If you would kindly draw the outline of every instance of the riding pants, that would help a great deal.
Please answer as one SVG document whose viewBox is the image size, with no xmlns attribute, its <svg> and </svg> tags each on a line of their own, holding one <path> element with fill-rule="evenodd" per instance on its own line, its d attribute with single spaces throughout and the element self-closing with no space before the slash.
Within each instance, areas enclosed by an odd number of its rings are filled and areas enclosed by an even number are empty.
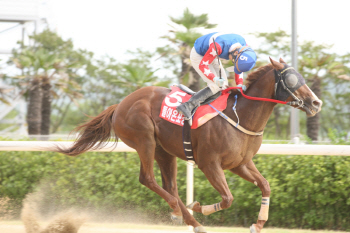
<svg viewBox="0 0 350 233">
<path fill-rule="evenodd" d="M 214 94 L 215 94 L 221 90 L 228 88 L 228 84 L 227 75 L 225 70 L 222 66 L 221 71 L 221 76 L 225 81 L 224 80 L 224 85 L 220 88 L 219 86 L 215 84 L 215 82 L 207 78 L 202 72 L 199 68 L 199 65 L 202 60 L 203 56 L 202 56 L 196 52 L 195 48 L 193 47 L 191 51 L 190 58 L 191 63 L 193 67 L 206 83 L 213 93 Z M 217 77 L 219 77 L 219 74 L 220 66 L 218 62 L 217 57 L 209 66 L 210 71 Z"/>
</svg>

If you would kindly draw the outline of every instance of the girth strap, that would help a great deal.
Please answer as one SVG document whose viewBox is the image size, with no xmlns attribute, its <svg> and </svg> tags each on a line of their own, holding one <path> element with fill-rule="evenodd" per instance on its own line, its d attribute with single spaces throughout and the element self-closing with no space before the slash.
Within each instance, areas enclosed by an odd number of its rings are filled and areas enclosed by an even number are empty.
<svg viewBox="0 0 350 233">
<path fill-rule="evenodd" d="M 186 120 L 184 121 L 183 132 L 183 142 L 184 152 L 186 156 L 188 162 L 195 164 L 195 160 L 193 154 L 191 140 L 191 127 L 189 124 L 188 120 Z"/>
</svg>

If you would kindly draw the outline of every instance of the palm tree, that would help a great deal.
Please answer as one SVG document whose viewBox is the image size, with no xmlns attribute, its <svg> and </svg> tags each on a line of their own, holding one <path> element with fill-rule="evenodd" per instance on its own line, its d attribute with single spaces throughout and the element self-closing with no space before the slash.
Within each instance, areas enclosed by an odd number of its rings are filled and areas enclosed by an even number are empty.
<svg viewBox="0 0 350 233">
<path fill-rule="evenodd" d="M 331 83 L 337 82 L 337 78 L 341 75 L 345 74 L 349 72 L 349 67 L 346 67 L 347 63 L 341 56 L 328 52 L 332 46 L 324 45 L 317 45 L 313 42 L 305 42 L 300 46 L 301 52 L 301 59 L 299 60 L 300 68 L 304 77 L 307 81 L 310 88 L 319 98 L 324 97 L 327 95 L 325 87 Z M 308 118 L 306 123 L 307 127 L 307 136 L 313 141 L 317 141 L 319 136 L 320 123 L 320 119 L 321 113 L 317 113 L 314 117 Z M 349 55 L 342 57 L 345 58 L 349 57 Z"/>
<path fill-rule="evenodd" d="M 176 49 L 174 49 L 170 46 L 165 48 L 159 48 L 158 50 L 162 55 L 167 57 L 178 56 L 181 61 L 181 71 L 178 78 L 180 83 L 184 83 L 190 88 L 197 92 L 200 88 L 200 77 L 196 71 L 193 68 L 190 63 L 189 56 L 190 58 L 190 53 L 195 41 L 199 37 L 203 35 L 196 30 L 202 28 L 208 29 L 215 28 L 217 24 L 212 24 L 208 23 L 209 19 L 207 14 L 195 15 L 190 12 L 187 7 L 184 11 L 182 16 L 178 18 L 170 17 L 171 21 L 176 24 L 177 27 L 184 27 L 185 30 L 176 29 L 170 30 L 171 36 L 163 36 L 163 38 L 168 39 L 172 44 L 176 46 Z M 174 62 L 173 58 L 171 58 L 170 62 Z"/>
<path fill-rule="evenodd" d="M 113 83 L 117 84 L 119 87 L 124 89 L 124 95 L 127 95 L 145 86 L 169 86 L 170 81 L 166 79 L 161 79 L 154 74 L 159 70 L 152 68 L 151 64 L 151 60 L 154 54 L 146 52 L 139 49 L 135 52 L 128 52 L 136 57 L 130 60 L 124 64 L 119 64 L 119 65 L 116 71 L 118 77 L 117 79 L 113 79 Z"/>
<path fill-rule="evenodd" d="M 306 135 L 313 141 L 317 141 L 320 135 L 321 120 L 323 119 L 323 132 L 328 133 L 328 127 L 342 127 L 349 125 L 349 121 L 344 121 L 344 119 L 349 119 L 349 117 L 341 117 L 349 113 L 344 112 L 344 108 L 339 106 L 336 102 L 346 102 L 350 94 L 348 90 L 349 85 L 346 80 L 338 78 L 345 77 L 350 71 L 349 67 L 350 61 L 350 53 L 342 56 L 329 52 L 331 47 L 327 45 L 318 45 L 313 42 L 307 41 L 299 44 L 298 71 L 302 74 L 311 90 L 320 98 L 322 98 L 325 103 L 321 112 L 310 118 L 306 118 Z M 265 54 L 269 56 L 280 57 L 278 56 L 286 57 L 286 62 L 290 56 L 290 35 L 280 29 L 279 31 L 272 33 L 254 33 L 255 36 L 265 39 L 261 47 L 256 50 L 258 55 Z M 285 128 L 289 129 L 289 127 L 281 127 L 281 125 L 287 123 L 288 113 L 287 106 L 277 105 L 274 110 L 274 115 L 270 120 L 274 120 L 275 126 L 276 136 L 280 136 L 281 132 L 281 128 Z M 325 119 L 330 119 L 327 124 Z M 287 130 L 286 134 L 288 138 L 289 133 Z"/>
<path fill-rule="evenodd" d="M 80 96 L 78 91 L 80 87 L 74 79 L 77 75 L 77 68 L 82 67 L 82 57 L 80 51 L 74 51 L 72 42 L 69 40 L 65 41 L 55 33 L 47 29 L 40 33 L 30 37 L 35 43 L 29 46 L 22 45 L 20 49 L 13 51 L 13 55 L 11 61 L 17 68 L 21 69 L 23 75 L 14 77 L 13 82 L 19 87 L 27 92 L 28 104 L 28 113 L 27 117 L 28 127 L 28 133 L 31 135 L 47 135 L 50 133 L 51 111 L 51 106 L 53 97 L 60 97 L 59 93 L 63 92 L 72 98 L 76 98 Z"/>
</svg>

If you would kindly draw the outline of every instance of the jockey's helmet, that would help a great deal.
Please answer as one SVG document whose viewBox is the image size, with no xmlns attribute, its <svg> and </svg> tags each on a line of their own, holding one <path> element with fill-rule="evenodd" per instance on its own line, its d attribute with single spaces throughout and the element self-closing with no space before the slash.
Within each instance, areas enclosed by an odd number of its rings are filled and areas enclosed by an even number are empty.
<svg viewBox="0 0 350 233">
<path fill-rule="evenodd" d="M 254 50 L 248 46 L 244 46 L 237 49 L 238 50 L 238 54 L 234 56 L 233 57 L 234 68 L 234 72 L 237 74 L 242 74 L 240 73 L 245 72 L 251 70 L 255 65 L 257 58 L 256 54 Z M 231 51 L 233 52 L 237 51 L 235 50 L 236 51 Z"/>
</svg>

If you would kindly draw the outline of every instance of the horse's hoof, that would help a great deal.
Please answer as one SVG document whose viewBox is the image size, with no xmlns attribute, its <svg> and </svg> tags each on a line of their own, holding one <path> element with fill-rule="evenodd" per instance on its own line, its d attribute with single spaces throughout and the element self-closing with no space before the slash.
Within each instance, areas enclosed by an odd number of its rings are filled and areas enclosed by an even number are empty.
<svg viewBox="0 0 350 233">
<path fill-rule="evenodd" d="M 171 219 L 174 224 L 178 225 L 182 225 L 183 223 L 183 216 L 178 216 L 171 214 Z"/>
<path fill-rule="evenodd" d="M 254 224 L 251 226 L 250 227 L 250 233 L 258 233 L 258 230 L 257 232 L 256 228 Z"/>
<path fill-rule="evenodd" d="M 196 203 L 201 204 L 197 201 L 194 201 L 194 202 L 186 206 L 188 209 L 193 210 L 194 206 L 198 204 Z"/>
<path fill-rule="evenodd" d="M 207 233 L 207 232 L 204 228 L 203 226 L 197 226 L 199 227 L 195 227 L 194 230 L 195 233 Z"/>
</svg>

